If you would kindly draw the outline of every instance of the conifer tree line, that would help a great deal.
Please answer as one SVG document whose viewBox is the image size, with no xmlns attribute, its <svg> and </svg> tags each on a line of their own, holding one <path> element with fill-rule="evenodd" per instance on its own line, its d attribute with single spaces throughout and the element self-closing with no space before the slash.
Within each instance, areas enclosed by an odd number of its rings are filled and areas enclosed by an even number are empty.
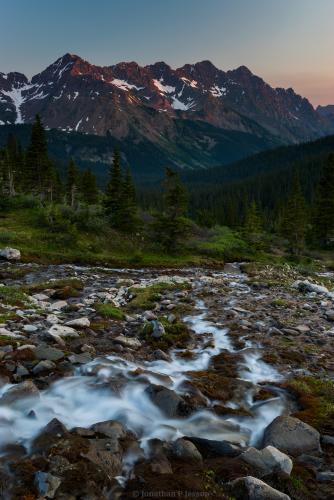
<svg viewBox="0 0 334 500">
<path fill-rule="evenodd" d="M 40 118 L 37 114 L 32 129 L 30 143 L 25 151 L 14 135 L 9 135 L 6 146 L 0 152 L 0 192 L 3 197 L 12 197 L 22 194 L 31 195 L 37 197 L 43 202 L 54 202 L 65 203 L 74 208 L 80 203 L 89 204 L 96 204 L 100 199 L 95 176 L 89 169 L 81 173 L 72 159 L 69 163 L 65 179 L 61 179 L 55 164 L 49 156 L 48 151 L 45 131 Z"/>
<path fill-rule="evenodd" d="M 104 193 L 98 190 L 95 176 L 90 170 L 80 171 L 72 158 L 67 165 L 66 174 L 62 177 L 48 153 L 46 134 L 38 114 L 32 127 L 30 143 L 25 151 L 13 135 L 9 136 L 6 145 L 0 152 L 0 193 L 2 198 L 13 198 L 21 194 L 35 197 L 43 204 L 65 204 L 74 211 L 83 206 L 94 206 L 102 217 L 106 218 L 111 228 L 125 233 L 134 234 L 142 231 L 145 225 L 149 226 L 151 238 L 172 254 L 178 251 L 180 244 L 190 231 L 193 224 L 189 219 L 204 227 L 212 227 L 217 224 L 222 224 L 239 230 L 257 245 L 261 246 L 261 234 L 271 232 L 285 239 L 288 243 L 290 252 L 296 254 L 300 253 L 306 244 L 323 248 L 334 247 L 334 154 L 330 154 L 320 167 L 316 188 L 301 182 L 301 174 L 296 170 L 292 176 L 281 179 L 279 192 L 274 176 L 263 174 L 260 186 L 256 184 L 258 178 L 228 185 L 189 186 L 188 192 L 176 172 L 167 167 L 162 191 L 156 188 L 149 191 L 136 193 L 130 170 L 122 168 L 120 152 L 115 149 Z M 150 215 L 150 223 L 143 222 L 142 211 Z"/>
</svg>

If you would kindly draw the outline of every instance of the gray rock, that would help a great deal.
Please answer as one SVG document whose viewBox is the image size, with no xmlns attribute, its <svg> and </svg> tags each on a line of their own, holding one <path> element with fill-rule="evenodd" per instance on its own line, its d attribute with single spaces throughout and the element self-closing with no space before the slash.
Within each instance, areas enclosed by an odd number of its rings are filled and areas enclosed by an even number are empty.
<svg viewBox="0 0 334 500">
<path fill-rule="evenodd" d="M 265 429 L 263 442 L 264 446 L 273 445 L 281 451 L 293 456 L 297 456 L 309 452 L 320 452 L 320 435 L 318 431 L 309 425 L 296 418 L 288 416 L 280 416 L 275 418 L 271 424 Z"/>
<path fill-rule="evenodd" d="M 291 500 L 289 496 L 273 488 L 264 482 L 257 478 L 250 476 L 245 476 L 237 479 L 227 484 L 233 496 L 237 500 Z"/>
<path fill-rule="evenodd" d="M 206 439 L 205 438 L 189 437 L 187 435 L 186 439 L 192 442 L 200 452 L 203 457 L 208 458 L 214 457 L 221 456 L 235 457 L 240 455 L 241 450 L 238 446 L 233 444 L 226 441 L 218 441 Z"/>
<path fill-rule="evenodd" d="M 61 479 L 49 473 L 40 471 L 35 474 L 35 483 L 38 491 L 41 496 L 45 498 L 50 499 L 54 498 L 57 490 L 61 483 Z"/>
<path fill-rule="evenodd" d="M 48 331 L 49 335 L 53 337 L 60 337 L 60 338 L 64 337 L 68 337 L 75 338 L 79 336 L 78 332 L 73 328 L 72 327 L 56 324 L 54 324 Z"/>
<path fill-rule="evenodd" d="M 165 329 L 161 322 L 157 321 L 158 320 L 153 320 L 152 323 L 153 329 L 152 333 L 152 337 L 159 339 L 160 338 L 164 335 L 165 335 Z"/>
<path fill-rule="evenodd" d="M 156 320 L 157 318 L 156 314 L 152 311 L 147 310 L 142 314 L 142 318 L 147 321 L 149 321 Z"/>
<path fill-rule="evenodd" d="M 32 295 L 32 298 L 40 302 L 40 301 L 45 302 L 43 301 L 47 301 L 49 300 L 49 296 L 45 294 L 41 293 L 36 294 Z"/>
<path fill-rule="evenodd" d="M 23 326 L 23 330 L 28 333 L 32 333 L 38 330 L 38 327 L 34 325 L 28 324 Z"/>
<path fill-rule="evenodd" d="M 152 384 L 146 388 L 144 392 L 146 393 L 154 404 L 159 407 L 162 412 L 166 415 L 172 418 L 172 417 L 183 416 L 189 414 L 190 409 L 183 399 L 173 391 L 163 386 Z"/>
<path fill-rule="evenodd" d="M 38 363 L 38 364 L 34 366 L 33 370 L 32 370 L 34 374 L 38 374 L 44 372 L 54 370 L 52 369 L 56 368 L 56 364 L 53 362 L 49 360 L 43 360 Z"/>
<path fill-rule="evenodd" d="M 49 314 L 46 319 L 46 321 L 47 323 L 52 325 L 60 323 L 60 320 L 58 316 L 54 314 Z"/>
<path fill-rule="evenodd" d="M 50 311 L 57 310 L 61 310 L 68 306 L 68 305 L 67 301 L 63 300 L 59 300 L 49 305 L 48 308 Z"/>
<path fill-rule="evenodd" d="M 23 365 L 19 364 L 17 367 L 16 371 L 16 375 L 19 377 L 24 377 L 29 375 L 29 371 Z"/>
<path fill-rule="evenodd" d="M 7 247 L 3 249 L 0 249 L 0 258 L 7 260 L 20 260 L 21 256 L 20 250 L 9 247 Z"/>
<path fill-rule="evenodd" d="M 333 445 L 334 447 L 334 436 L 327 435 L 323 435 L 322 438 L 323 445 L 324 444 L 329 445 Z"/>
<path fill-rule="evenodd" d="M 101 434 L 110 438 L 117 439 L 121 439 L 125 438 L 127 432 L 123 425 L 120 422 L 112 420 L 106 420 L 108 421 L 99 422 L 91 426 L 91 430 L 98 434 Z"/>
<path fill-rule="evenodd" d="M 297 457 L 297 459 L 298 462 L 304 464 L 311 465 L 318 468 L 319 467 L 321 467 L 323 463 L 323 459 L 321 457 L 317 457 L 312 455 L 304 454 L 301 455 Z"/>
<path fill-rule="evenodd" d="M 65 325 L 70 326 L 76 328 L 85 328 L 90 326 L 90 319 L 89 321 L 88 317 L 80 317 L 82 318 L 77 318 L 66 322 Z"/>
<path fill-rule="evenodd" d="M 17 333 L 11 331 L 5 328 L 1 327 L 0 328 L 0 334 L 1 336 L 5 336 L 9 338 L 18 339 L 22 339 L 26 338 L 24 336 Z"/>
<path fill-rule="evenodd" d="M 31 380 L 26 381 L 22 382 L 11 387 L 4 393 L 0 399 L 0 405 L 9 405 L 14 404 L 20 400 L 27 397 L 34 398 L 39 398 L 39 390 Z"/>
<path fill-rule="evenodd" d="M 157 360 L 160 360 L 169 361 L 170 358 L 169 357 L 165 352 L 160 349 L 156 349 L 152 354 L 153 358 Z"/>
<path fill-rule="evenodd" d="M 180 438 L 172 443 L 171 451 L 172 455 L 185 461 L 190 462 L 202 462 L 202 457 L 200 453 L 196 447 L 192 442 L 182 438 Z"/>
<path fill-rule="evenodd" d="M 281 452 L 272 446 L 268 446 L 262 450 L 258 450 L 252 447 L 248 448 L 245 452 L 240 455 L 240 458 L 247 463 L 251 465 L 258 470 L 262 477 L 263 476 L 278 471 L 283 472 L 290 475 L 293 467 L 293 463 L 291 459 L 285 454 Z"/>
<path fill-rule="evenodd" d="M 168 323 L 172 324 L 176 321 L 176 317 L 175 314 L 172 313 L 168 315 L 167 319 Z"/>
<path fill-rule="evenodd" d="M 330 309 L 332 310 L 327 310 L 325 314 L 326 314 L 327 319 L 330 321 L 334 321 L 334 309 Z"/>
<path fill-rule="evenodd" d="M 125 347 L 131 348 L 133 349 L 137 349 L 141 347 L 141 343 L 137 338 L 127 337 L 123 335 L 120 335 L 115 338 L 114 337 L 114 342 L 119 344 Z"/>
<path fill-rule="evenodd" d="M 47 347 L 39 346 L 34 350 L 34 354 L 37 359 L 42 360 L 57 361 L 63 358 L 64 358 L 64 352 L 59 349 L 51 347 L 45 346 Z"/>
<path fill-rule="evenodd" d="M 77 354 L 73 354 L 69 356 L 68 357 L 69 361 L 74 364 L 85 364 L 91 361 L 91 355 L 87 352 L 82 352 L 84 353 Z"/>
</svg>

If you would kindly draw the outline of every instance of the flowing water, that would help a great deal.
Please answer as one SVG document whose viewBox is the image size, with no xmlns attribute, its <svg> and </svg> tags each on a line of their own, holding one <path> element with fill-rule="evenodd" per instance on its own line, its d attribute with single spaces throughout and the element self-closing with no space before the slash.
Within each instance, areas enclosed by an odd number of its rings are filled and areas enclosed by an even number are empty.
<svg viewBox="0 0 334 500">
<path fill-rule="evenodd" d="M 270 387 L 277 395 L 265 401 L 254 402 L 255 385 L 262 382 L 270 383 L 281 379 L 281 375 L 272 367 L 261 360 L 261 349 L 248 341 L 244 350 L 235 350 L 229 337 L 227 329 L 210 321 L 210 313 L 204 301 L 198 299 L 194 308 L 194 314 L 184 319 L 195 333 L 198 340 L 191 359 L 181 358 L 179 349 L 172 352 L 170 361 L 131 362 L 114 355 L 98 358 L 77 370 L 76 375 L 59 380 L 41 393 L 39 398 L 29 399 L 22 399 L 10 406 L 0 406 L 0 444 L 20 442 L 29 447 L 29 443 L 51 419 L 56 418 L 65 424 L 66 428 L 81 427 L 88 427 L 97 422 L 112 419 L 122 422 L 126 427 L 136 433 L 144 450 L 148 441 L 153 438 L 172 440 L 185 435 L 244 444 L 258 444 L 264 429 L 273 419 L 284 411 L 286 405 L 284 392 L 276 388 Z M 190 377 L 189 372 L 205 370 L 209 367 L 211 358 L 224 350 L 240 354 L 242 359 L 238 367 L 240 379 L 251 383 L 244 386 L 243 402 L 253 417 L 221 417 L 209 409 L 215 402 L 208 402 L 208 408 L 199 410 L 185 418 L 168 418 L 149 398 L 145 390 L 150 383 L 163 385 L 181 394 L 184 390 L 184 382 Z M 249 293 L 249 289 L 240 275 L 230 285 L 240 294 Z M 238 408 L 241 401 L 231 401 L 227 404 L 231 408 Z M 0 397 L 12 386 L 8 384 L 0 388 Z M 195 296 L 201 285 L 195 282 L 194 289 Z M 142 373 L 139 377 L 138 370 Z"/>
</svg>

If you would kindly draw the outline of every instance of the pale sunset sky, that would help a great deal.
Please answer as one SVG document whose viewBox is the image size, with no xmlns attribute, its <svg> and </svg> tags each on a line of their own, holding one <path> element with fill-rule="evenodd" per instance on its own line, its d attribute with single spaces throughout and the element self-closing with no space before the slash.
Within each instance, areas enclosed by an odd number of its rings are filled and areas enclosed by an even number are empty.
<svg viewBox="0 0 334 500">
<path fill-rule="evenodd" d="M 65 53 L 74 53 L 96 65 L 111 65 L 121 61 L 135 61 L 143 65 L 162 60 L 174 67 L 207 59 L 223 70 L 233 69 L 241 65 L 246 66 L 273 86 L 293 87 L 296 92 L 308 98 L 313 105 L 334 103 L 334 0 L 97 0 L 0 0 L 1 11 L 0 26 L 0 72 L 19 71 L 30 77 L 43 69 Z"/>
</svg>

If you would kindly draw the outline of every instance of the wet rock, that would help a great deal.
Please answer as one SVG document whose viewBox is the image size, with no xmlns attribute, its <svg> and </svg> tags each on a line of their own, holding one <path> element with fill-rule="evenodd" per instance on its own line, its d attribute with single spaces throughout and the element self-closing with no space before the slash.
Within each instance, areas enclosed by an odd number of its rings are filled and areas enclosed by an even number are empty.
<svg viewBox="0 0 334 500">
<path fill-rule="evenodd" d="M 61 479 L 49 473 L 40 471 L 35 474 L 35 482 L 39 495 L 44 497 L 50 499 L 54 498 L 57 490 L 61 483 Z"/>
<path fill-rule="evenodd" d="M 42 360 L 36 365 L 34 367 L 32 371 L 35 375 L 39 374 L 43 372 L 47 372 L 55 369 L 56 368 L 56 364 L 52 361 L 48 360 Z"/>
<path fill-rule="evenodd" d="M 172 443 L 171 452 L 174 457 L 189 462 L 202 462 L 202 457 L 200 453 L 196 447 L 192 442 L 182 438 L 180 438 Z"/>
<path fill-rule="evenodd" d="M 115 343 L 118 343 L 123 346 L 126 347 L 134 349 L 137 349 L 141 347 L 141 343 L 137 338 L 127 337 L 123 335 L 120 335 L 113 339 Z"/>
<path fill-rule="evenodd" d="M 69 436 L 70 435 L 66 428 L 58 419 L 54 418 L 43 428 L 39 434 L 33 441 L 31 447 L 33 453 L 46 453 L 49 449 L 57 444 L 60 440 Z"/>
<path fill-rule="evenodd" d="M 317 457 L 312 455 L 304 454 L 301 455 L 297 457 L 297 459 L 298 462 L 303 464 L 310 465 L 311 465 L 317 468 L 322 466 L 323 462 L 323 460 L 321 457 Z"/>
<path fill-rule="evenodd" d="M 322 439 L 322 443 L 326 445 L 330 445 L 334 446 L 334 436 L 327 435 L 323 435 L 321 439 Z"/>
<path fill-rule="evenodd" d="M 91 426 L 91 431 L 92 430 L 96 433 L 101 435 L 106 436 L 115 440 L 124 439 L 126 436 L 127 432 L 123 425 L 120 422 L 112 420 L 106 420 L 108 421 L 99 422 Z"/>
<path fill-rule="evenodd" d="M 257 478 L 250 476 L 245 476 L 237 479 L 229 483 L 228 486 L 233 496 L 237 500 L 291 500 L 289 496 L 273 488 L 264 482 Z"/>
<path fill-rule="evenodd" d="M 18 402 L 23 398 L 27 398 L 28 397 L 34 399 L 39 397 L 39 391 L 35 384 L 29 380 L 17 384 L 10 388 L 4 393 L 0 399 L 0 405 L 10 405 L 14 404 Z"/>
<path fill-rule="evenodd" d="M 319 472 L 316 476 L 316 480 L 320 482 L 330 482 L 334 481 L 334 471 L 322 471 L 324 472 Z"/>
<path fill-rule="evenodd" d="M 80 317 L 82 318 L 77 318 L 66 322 L 65 325 L 68 326 L 76 328 L 85 328 L 90 326 L 90 320 L 86 317 Z"/>
<path fill-rule="evenodd" d="M 184 416 L 190 413 L 189 407 L 185 401 L 178 395 L 173 391 L 163 386 L 151 384 L 150 386 L 146 388 L 144 392 L 148 395 L 153 403 L 166 415 L 172 418 L 179 416 Z"/>
<path fill-rule="evenodd" d="M 265 429 L 263 442 L 264 446 L 271 445 L 278 448 L 281 451 L 293 456 L 297 456 L 309 452 L 317 452 L 321 451 L 320 446 L 320 435 L 318 431 L 309 425 L 296 418 L 288 416 L 281 416 L 275 418 L 271 424 Z"/>
<path fill-rule="evenodd" d="M 152 353 L 152 357 L 157 360 L 160 360 L 169 361 L 169 356 L 163 351 L 159 349 L 157 350 L 156 350 Z"/>
<path fill-rule="evenodd" d="M 239 446 L 233 444 L 226 441 L 220 441 L 205 439 L 206 438 L 188 437 L 187 435 L 186 439 L 194 444 L 200 452 L 203 457 L 208 458 L 222 456 L 230 457 L 234 457 L 239 456 L 242 450 Z"/>
<path fill-rule="evenodd" d="M 11 261 L 12 260 L 20 260 L 21 256 L 20 250 L 9 247 L 7 247 L 3 249 L 0 249 L 0 258 L 2 259 Z"/>
<path fill-rule="evenodd" d="M 165 336 L 165 329 L 161 322 L 157 321 L 158 320 L 154 320 L 151 322 L 153 327 L 152 336 L 153 337 L 157 339 L 161 338 L 164 334 Z"/>
<path fill-rule="evenodd" d="M 245 452 L 240 455 L 240 458 L 247 463 L 251 465 L 258 470 L 261 476 L 267 475 L 273 472 L 283 472 L 290 475 L 292 470 L 293 464 L 292 460 L 285 454 L 281 452 L 273 446 L 268 446 L 262 450 L 258 450 L 252 447 L 248 448 Z"/>
<path fill-rule="evenodd" d="M 77 354 L 73 354 L 68 357 L 69 361 L 74 364 L 85 364 L 92 360 L 90 353 L 86 352 L 82 352 L 84 353 Z"/>
<path fill-rule="evenodd" d="M 171 474 L 173 473 L 171 465 L 167 457 L 163 454 L 159 454 L 150 459 L 149 464 L 152 471 L 153 472 L 159 474 Z"/>
<path fill-rule="evenodd" d="M 112 445 L 109 439 L 99 439 L 95 440 L 89 440 L 89 448 L 87 453 L 81 455 L 99 467 L 106 474 L 110 477 L 113 477 L 120 474 L 122 470 L 122 455 L 115 450 Z"/>
<path fill-rule="evenodd" d="M 20 364 L 18 366 L 17 364 L 16 375 L 19 377 L 24 377 L 29 375 L 29 370 L 28 372 L 27 368 Z"/>
</svg>

